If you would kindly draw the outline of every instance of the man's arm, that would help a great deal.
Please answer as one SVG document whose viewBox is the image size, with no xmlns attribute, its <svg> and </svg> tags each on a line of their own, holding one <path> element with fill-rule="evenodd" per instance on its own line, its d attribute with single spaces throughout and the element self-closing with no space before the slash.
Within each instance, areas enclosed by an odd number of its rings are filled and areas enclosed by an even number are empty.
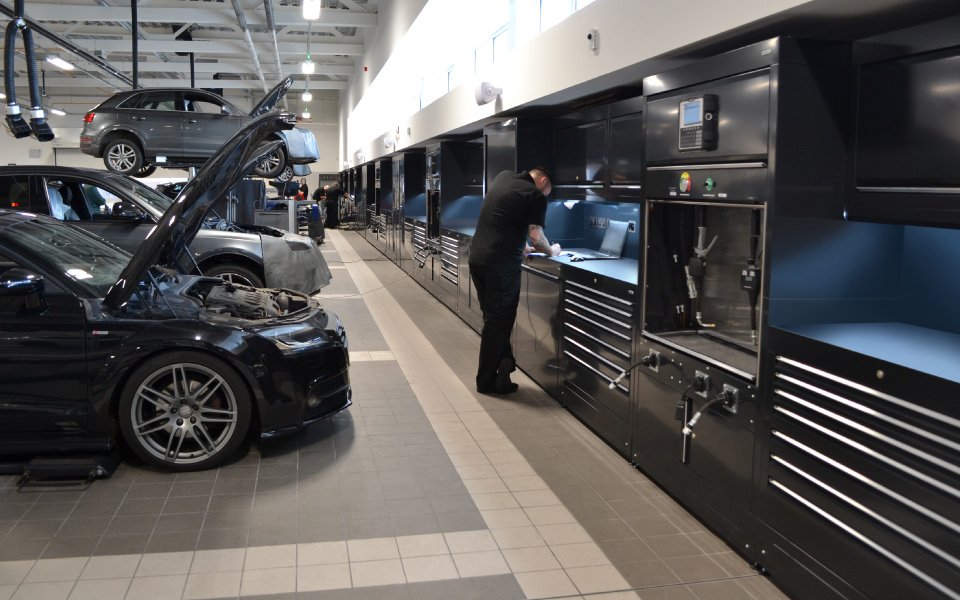
<svg viewBox="0 0 960 600">
<path fill-rule="evenodd" d="M 541 226 L 532 224 L 528 226 L 528 235 L 531 244 L 536 251 L 541 252 L 549 256 L 558 256 L 561 250 L 559 244 L 555 244 L 551 245 L 544 232 Z"/>
</svg>

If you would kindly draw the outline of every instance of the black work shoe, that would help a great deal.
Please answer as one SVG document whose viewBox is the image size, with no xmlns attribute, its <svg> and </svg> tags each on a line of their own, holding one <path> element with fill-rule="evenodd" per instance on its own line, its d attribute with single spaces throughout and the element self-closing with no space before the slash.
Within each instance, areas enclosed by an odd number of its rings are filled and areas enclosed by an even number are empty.
<svg viewBox="0 0 960 600">
<path fill-rule="evenodd" d="M 508 389 L 511 385 L 515 385 L 510 380 L 510 373 L 515 370 L 515 361 L 509 358 L 502 358 L 498 366 L 498 371 L 496 379 L 496 388 L 499 390 Z"/>
<path fill-rule="evenodd" d="M 485 394 L 509 394 L 518 391 L 519 387 L 517 384 L 508 381 L 507 384 L 502 386 L 498 384 L 493 386 L 479 386 L 476 388 L 478 393 Z"/>
</svg>

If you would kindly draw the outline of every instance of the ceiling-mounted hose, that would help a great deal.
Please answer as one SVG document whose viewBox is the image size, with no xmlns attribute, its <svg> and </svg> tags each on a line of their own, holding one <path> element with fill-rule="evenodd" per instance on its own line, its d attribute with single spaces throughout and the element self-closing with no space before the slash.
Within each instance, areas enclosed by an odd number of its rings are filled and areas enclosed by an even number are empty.
<svg viewBox="0 0 960 600">
<path fill-rule="evenodd" d="M 5 70 L 5 89 L 8 97 L 6 123 L 12 135 L 17 138 L 23 138 L 32 133 L 39 141 L 51 141 L 55 136 L 46 120 L 42 105 L 35 54 L 33 35 L 25 21 L 25 0 L 15 0 L 15 19 L 8 24 L 5 34 L 4 64 Z M 15 94 L 15 55 L 16 33 L 19 28 L 24 42 L 31 103 L 31 119 L 29 125 L 23 119 Z"/>
</svg>

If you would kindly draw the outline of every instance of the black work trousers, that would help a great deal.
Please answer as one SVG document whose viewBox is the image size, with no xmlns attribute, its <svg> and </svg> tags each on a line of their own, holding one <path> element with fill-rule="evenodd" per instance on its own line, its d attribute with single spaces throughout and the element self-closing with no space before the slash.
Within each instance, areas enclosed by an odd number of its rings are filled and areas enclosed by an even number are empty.
<svg viewBox="0 0 960 600">
<path fill-rule="evenodd" d="M 479 299 L 483 316 L 483 325 L 481 333 L 481 342 L 476 382 L 478 390 L 490 390 L 494 388 L 497 380 L 498 369 L 504 359 L 508 359 L 508 372 L 514 370 L 515 362 L 510 341 L 516 317 L 520 294 L 520 265 L 494 266 L 470 264 L 471 277 Z"/>
</svg>

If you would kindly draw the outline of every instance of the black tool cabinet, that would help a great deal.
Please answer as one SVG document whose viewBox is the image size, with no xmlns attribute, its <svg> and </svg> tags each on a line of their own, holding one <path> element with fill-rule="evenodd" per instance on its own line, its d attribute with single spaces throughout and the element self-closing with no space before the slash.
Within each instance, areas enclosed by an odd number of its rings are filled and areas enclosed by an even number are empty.
<svg viewBox="0 0 960 600">
<path fill-rule="evenodd" d="M 569 410 L 593 429 L 618 452 L 629 458 L 630 448 L 632 408 L 630 398 L 631 380 L 629 376 L 636 316 L 638 309 L 636 285 L 568 264 L 563 267 L 563 290 L 560 315 L 561 331 L 561 386 L 559 399 Z M 622 259 L 629 264 L 636 270 L 636 262 Z M 628 373 L 620 381 L 616 381 L 623 373 Z"/>
</svg>

